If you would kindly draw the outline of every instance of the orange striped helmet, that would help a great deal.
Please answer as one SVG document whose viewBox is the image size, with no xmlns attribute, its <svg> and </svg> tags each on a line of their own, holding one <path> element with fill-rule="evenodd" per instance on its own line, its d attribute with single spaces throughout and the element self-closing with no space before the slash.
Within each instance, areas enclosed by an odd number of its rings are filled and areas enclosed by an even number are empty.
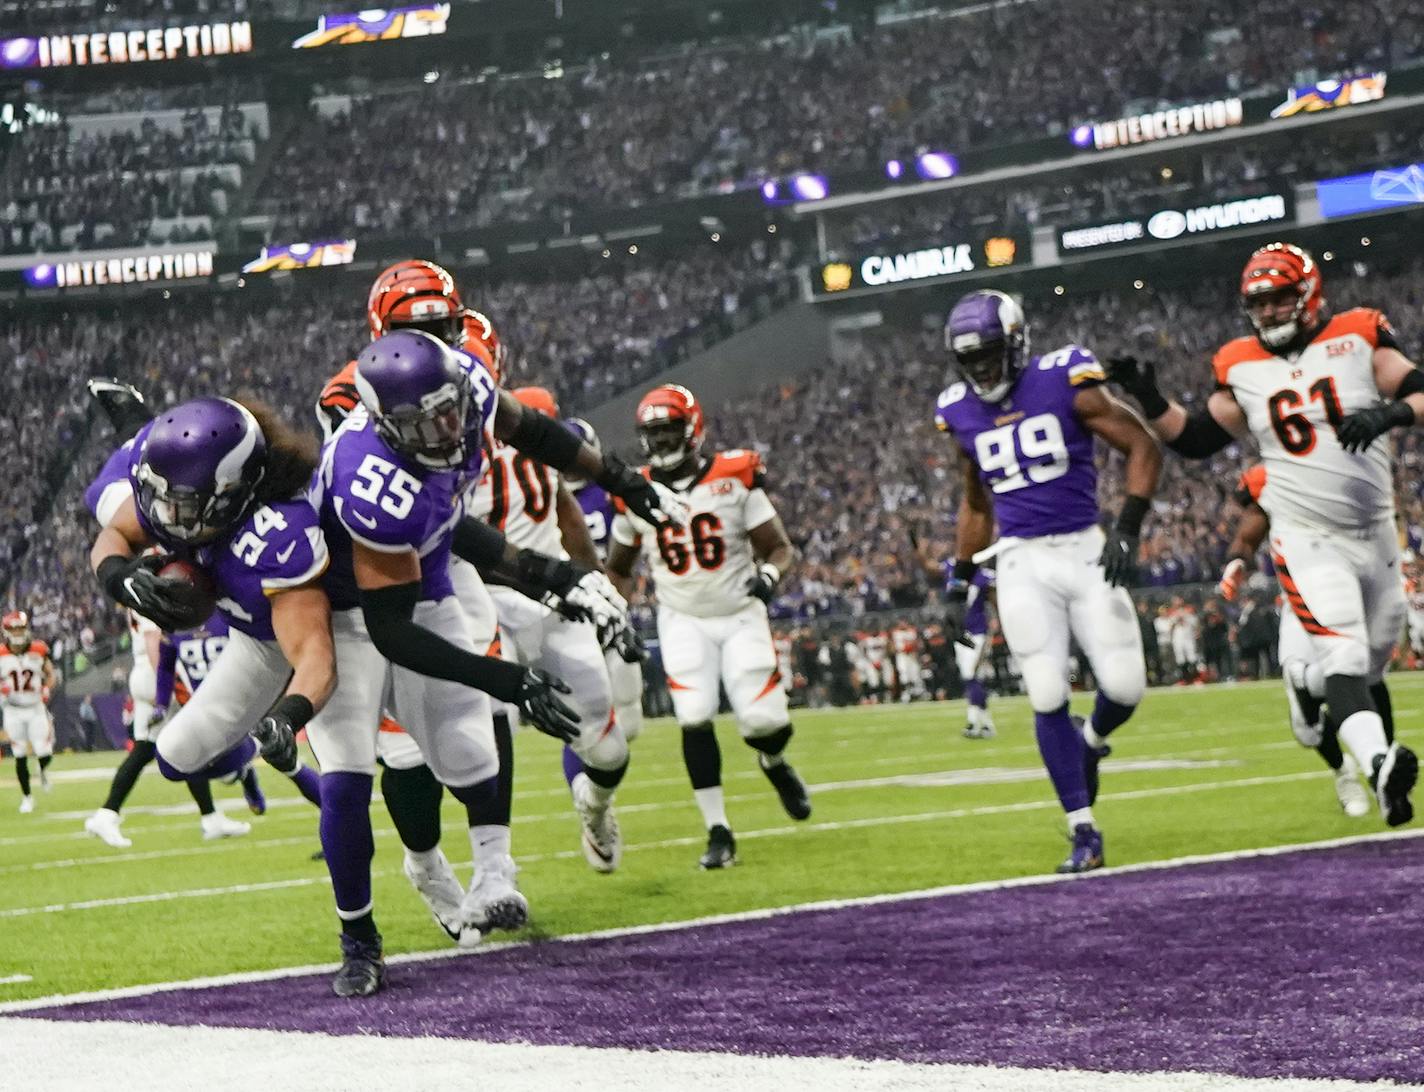
<svg viewBox="0 0 1424 1092">
<path fill-rule="evenodd" d="M 452 276 L 440 266 L 425 260 L 408 260 L 391 265 L 377 277 L 369 293 L 367 312 L 369 330 L 373 341 L 399 328 L 418 329 L 433 335 L 451 346 L 457 346 L 462 342 L 464 307 Z"/>
<path fill-rule="evenodd" d="M 1258 249 L 1251 256 L 1243 270 L 1240 289 L 1243 308 L 1263 344 L 1272 349 L 1284 347 L 1317 325 L 1324 301 L 1319 268 L 1310 253 L 1295 245 L 1277 242 Z"/>
<path fill-rule="evenodd" d="M 513 389 L 511 392 L 516 399 L 526 406 L 555 419 L 559 417 L 558 407 L 554 394 L 547 389 L 537 386 L 528 386 Z"/>
<path fill-rule="evenodd" d="M 31 639 L 31 634 L 29 621 L 27 613 L 21 610 L 13 610 L 5 614 L 0 622 L 6 644 L 13 650 L 19 650 L 29 646 Z"/>
<path fill-rule="evenodd" d="M 463 318 L 463 325 L 466 348 L 476 343 L 485 349 L 490 369 L 497 383 L 503 381 L 505 358 L 505 350 L 491 320 L 483 314 L 471 308 L 466 308 Z"/>
<path fill-rule="evenodd" d="M 664 384 L 648 392 L 639 403 L 636 413 L 637 429 L 641 445 L 652 466 L 659 469 L 671 469 L 696 455 L 701 447 L 704 435 L 704 414 L 694 395 L 686 387 L 675 384 Z"/>
</svg>

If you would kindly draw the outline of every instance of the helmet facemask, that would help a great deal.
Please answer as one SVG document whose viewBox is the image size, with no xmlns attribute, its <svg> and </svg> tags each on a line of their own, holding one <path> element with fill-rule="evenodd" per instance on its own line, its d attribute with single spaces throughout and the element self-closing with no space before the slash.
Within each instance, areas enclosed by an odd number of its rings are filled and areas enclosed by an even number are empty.
<svg viewBox="0 0 1424 1092">
<path fill-rule="evenodd" d="M 1021 328 L 1011 332 L 1005 337 L 986 340 L 976 333 L 967 332 L 947 337 L 948 346 L 953 354 L 960 374 L 982 400 L 995 403 L 1005 397 L 1012 388 L 1022 371 L 1028 355 L 1028 338 L 1026 329 Z"/>
<path fill-rule="evenodd" d="M 1290 345 L 1301 333 L 1309 295 L 1309 285 L 1305 283 L 1274 287 L 1263 281 L 1254 286 L 1258 290 L 1248 291 L 1242 300 L 1242 308 L 1260 340 L 1269 348 L 1280 349 Z"/>
<path fill-rule="evenodd" d="M 407 406 L 373 415 L 376 431 L 392 449 L 431 469 L 450 469 L 463 465 L 467 458 L 470 446 L 469 420 L 473 398 L 468 380 L 462 375 L 422 397 L 420 407 Z"/>
<path fill-rule="evenodd" d="M 242 519 L 252 502 L 261 473 L 251 483 L 238 480 L 208 490 L 172 485 L 145 460 L 137 469 L 137 504 L 147 520 L 165 535 L 191 545 L 200 545 L 210 542 Z"/>
<path fill-rule="evenodd" d="M 657 469 L 667 471 L 679 467 L 694 455 L 698 445 L 694 435 L 693 423 L 689 420 L 670 417 L 638 425 L 639 442 L 651 465 Z"/>
</svg>

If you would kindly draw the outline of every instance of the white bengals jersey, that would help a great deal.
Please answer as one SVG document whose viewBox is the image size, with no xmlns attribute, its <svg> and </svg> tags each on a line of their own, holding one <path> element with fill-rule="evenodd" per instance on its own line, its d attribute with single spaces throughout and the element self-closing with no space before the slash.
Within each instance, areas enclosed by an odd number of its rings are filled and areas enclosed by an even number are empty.
<svg viewBox="0 0 1424 1092">
<path fill-rule="evenodd" d="M 1393 332 L 1382 312 L 1358 307 L 1332 317 L 1304 349 L 1290 357 L 1275 356 L 1253 337 L 1238 338 L 1219 349 L 1213 363 L 1218 386 L 1229 389 L 1244 412 L 1269 473 L 1259 501 L 1276 526 L 1286 524 L 1308 529 L 1360 530 L 1393 519 L 1392 444 L 1382 438 L 1357 455 L 1344 452 L 1333 428 L 1344 415 L 1372 406 L 1381 396 L 1374 379 L 1373 354 L 1378 347 L 1397 347 Z"/>
<path fill-rule="evenodd" d="M 626 510 L 619 501 L 611 538 L 624 545 L 645 550 L 660 603 L 682 613 L 702 617 L 724 617 L 747 607 L 751 597 L 747 589 L 756 575 L 756 559 L 748 534 L 777 515 L 763 488 L 763 469 L 759 455 L 747 450 L 734 450 L 715 454 L 699 475 L 671 486 L 690 510 L 686 527 L 664 527 L 660 532 Z"/>
<path fill-rule="evenodd" d="M 891 635 L 896 653 L 902 655 L 912 655 L 918 650 L 919 644 L 918 632 L 911 626 L 892 628 Z"/>
<path fill-rule="evenodd" d="M 867 660 L 873 667 L 880 667 L 885 661 L 887 648 L 887 641 L 884 633 L 874 632 L 863 634 L 861 641 Z"/>
<path fill-rule="evenodd" d="M 12 651 L 8 644 L 0 645 L 0 688 L 4 693 L 4 701 L 6 705 L 17 707 L 35 706 L 41 702 L 49 650 L 44 641 L 32 640 L 28 646 L 18 653 Z"/>
<path fill-rule="evenodd" d="M 526 456 L 510 445 L 495 441 L 491 448 L 484 473 L 478 482 L 470 488 L 465 499 L 467 513 L 487 522 L 505 535 L 516 547 L 530 549 L 556 557 L 565 557 L 557 517 L 558 473 L 551 468 Z"/>
</svg>

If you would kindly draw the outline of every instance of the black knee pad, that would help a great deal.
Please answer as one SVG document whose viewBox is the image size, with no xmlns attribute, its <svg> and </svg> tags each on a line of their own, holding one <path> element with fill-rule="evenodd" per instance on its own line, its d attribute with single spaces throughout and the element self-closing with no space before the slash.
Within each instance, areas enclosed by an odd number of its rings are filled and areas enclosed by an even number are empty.
<svg viewBox="0 0 1424 1092">
<path fill-rule="evenodd" d="M 584 764 L 583 772 L 591 782 L 603 788 L 611 790 L 617 787 L 624 778 L 629 763 L 625 761 L 622 765 L 615 770 L 601 770 Z"/>
<path fill-rule="evenodd" d="M 769 756 L 774 757 L 781 754 L 788 744 L 794 733 L 792 725 L 789 723 L 767 735 L 746 738 L 745 742 L 753 748 Z"/>
</svg>

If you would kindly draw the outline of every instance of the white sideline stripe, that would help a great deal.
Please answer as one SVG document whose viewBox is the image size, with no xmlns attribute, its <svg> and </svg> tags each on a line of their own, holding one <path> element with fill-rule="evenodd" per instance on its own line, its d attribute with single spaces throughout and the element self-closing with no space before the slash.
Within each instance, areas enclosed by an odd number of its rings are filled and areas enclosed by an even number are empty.
<svg viewBox="0 0 1424 1092">
<path fill-rule="evenodd" d="M 0 909 L 0 920 L 85 910 L 313 886 L 329 882 L 326 873 L 320 875 L 221 887 L 210 887 L 4 909 Z M 744 840 L 800 834 L 804 832 L 823 832 L 1052 809 L 1060 807 L 1054 799 L 994 805 L 823 822 L 793 824 L 737 832 L 737 838 Z M 1099 800 L 1153 797 L 1319 778 L 1319 773 L 1312 772 L 1197 783 L 1177 786 L 1100 794 Z M 699 845 L 705 839 L 700 835 L 624 845 L 625 852 Z M 515 859 L 522 864 L 566 859 L 582 855 L 577 849 L 520 856 Z M 375 869 L 372 878 L 391 875 L 395 870 Z"/>
<path fill-rule="evenodd" d="M 141 1074 L 144 1092 L 187 1092 L 199 1085 L 207 1092 L 249 1092 L 254 1088 L 293 1088 L 294 1077 L 305 1092 L 348 1092 L 354 1085 L 396 1092 L 465 1087 L 476 1073 L 480 1085 L 506 1092 L 604 1092 L 608 1089 L 736 1089 L 740 1092 L 782 1092 L 792 1086 L 823 1092 L 1137 1092 L 1355 1092 L 1380 1086 L 1340 1080 L 1254 1079 L 1203 1073 L 1126 1074 L 814 1057 L 776 1057 L 698 1052 L 491 1043 L 445 1038 L 400 1039 L 247 1029 L 12 1019 L 0 1021 L 0 1035 L 24 1048 L 23 1087 L 29 1092 L 109 1092 L 115 1073 Z"/>
<path fill-rule="evenodd" d="M 825 900 L 706 916 L 690 919 L 619 927 L 540 939 L 496 942 L 471 950 L 448 948 L 386 956 L 386 963 L 397 964 L 466 957 L 559 941 L 568 943 L 623 938 L 743 922 L 758 921 L 796 914 L 871 906 L 1071 882 L 1092 882 L 1116 876 L 1170 870 L 1194 866 L 1340 848 L 1362 844 L 1408 840 L 1424 837 L 1424 829 L 1404 831 L 1388 831 L 1307 842 L 1184 856 L 1111 867 L 1080 875 L 1046 874 L 982 881 L 901 892 Z M 0 1014 L 102 1001 L 148 996 L 169 990 L 196 989 L 269 981 L 337 970 L 338 964 L 330 963 L 222 975 L 44 997 L 0 1004 Z"/>
</svg>

